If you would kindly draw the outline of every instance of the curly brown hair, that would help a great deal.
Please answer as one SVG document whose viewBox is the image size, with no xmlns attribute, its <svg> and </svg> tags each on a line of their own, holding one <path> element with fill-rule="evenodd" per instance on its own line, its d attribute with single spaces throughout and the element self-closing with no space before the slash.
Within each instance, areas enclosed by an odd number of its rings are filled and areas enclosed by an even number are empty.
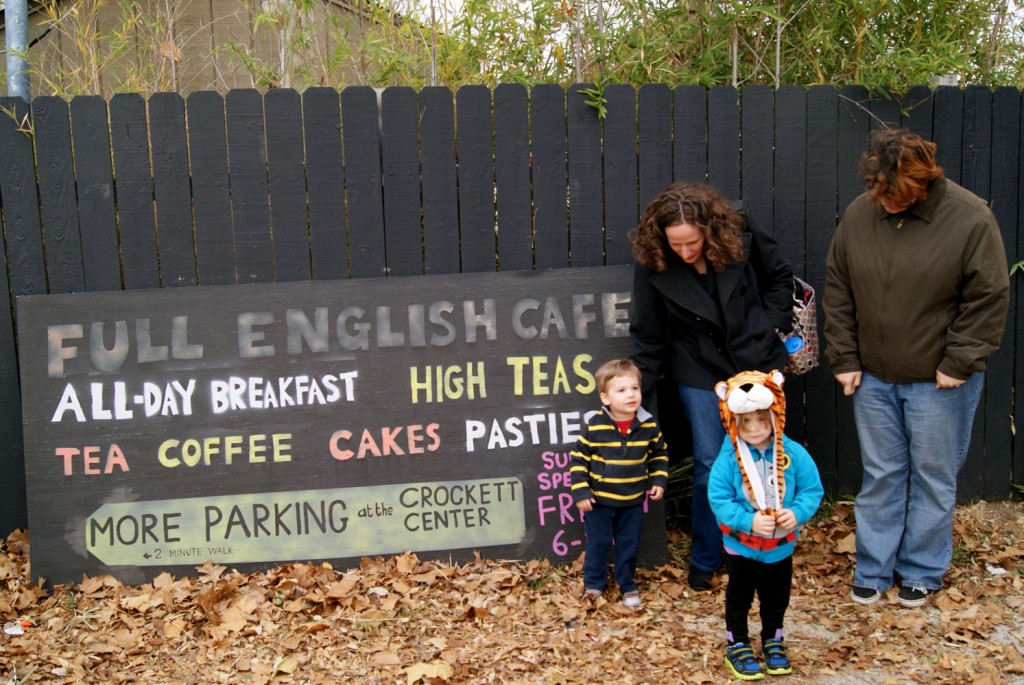
<svg viewBox="0 0 1024 685">
<path fill-rule="evenodd" d="M 639 224 L 628 233 L 636 261 L 655 271 L 666 271 L 669 255 L 676 256 L 668 247 L 664 229 L 683 223 L 697 227 L 704 236 L 704 258 L 716 271 L 721 272 L 728 265 L 742 260 L 744 256 L 741 234 L 744 227 L 744 219 L 721 194 L 709 186 L 702 184 L 678 182 L 667 187 L 649 203 L 640 218 Z"/>
<path fill-rule="evenodd" d="M 908 207 L 926 198 L 929 183 L 943 175 L 943 171 L 936 161 L 936 145 L 905 129 L 885 129 L 873 131 L 869 136 L 867 148 L 860 160 L 859 173 L 870 195 L 877 201 L 887 197 L 896 205 Z"/>
</svg>

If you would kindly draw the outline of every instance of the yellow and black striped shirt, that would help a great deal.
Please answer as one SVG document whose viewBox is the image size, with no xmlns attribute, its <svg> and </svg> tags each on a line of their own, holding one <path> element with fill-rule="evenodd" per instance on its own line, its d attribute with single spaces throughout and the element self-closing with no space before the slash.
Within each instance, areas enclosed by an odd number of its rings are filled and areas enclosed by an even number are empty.
<svg viewBox="0 0 1024 685">
<path fill-rule="evenodd" d="M 616 507 L 624 507 L 641 503 L 648 489 L 657 485 L 667 489 L 668 477 L 668 458 L 667 447 L 655 418 L 641 406 L 627 434 L 623 436 L 605 407 L 590 419 L 571 453 L 570 473 L 573 499 L 577 501 L 593 498 L 601 505 Z"/>
</svg>

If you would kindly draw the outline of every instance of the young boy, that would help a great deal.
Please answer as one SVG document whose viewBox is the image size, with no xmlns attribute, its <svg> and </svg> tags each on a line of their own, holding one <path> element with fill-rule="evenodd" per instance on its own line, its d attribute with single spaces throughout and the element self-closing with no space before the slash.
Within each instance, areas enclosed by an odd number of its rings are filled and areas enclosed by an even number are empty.
<svg viewBox="0 0 1024 685">
<path fill-rule="evenodd" d="M 765 677 L 762 667 L 753 651 L 748 634 L 747 617 L 756 592 L 760 603 L 761 639 L 765 668 L 772 676 L 792 673 L 784 639 L 783 620 L 789 603 L 792 578 L 792 556 L 798 529 L 815 514 L 824 492 L 815 463 L 804 448 L 784 435 L 785 397 L 782 391 L 783 375 L 776 370 L 768 374 L 746 371 L 716 385 L 722 419 L 727 435 L 709 476 L 709 501 L 723 534 L 729 580 L 726 591 L 727 667 L 740 680 L 756 680 Z"/>
<path fill-rule="evenodd" d="M 584 568 L 585 596 L 600 596 L 607 585 L 607 561 L 613 541 L 615 546 L 614 575 L 626 607 L 638 607 L 642 605 L 635 579 L 637 556 L 643 524 L 645 494 L 652 500 L 661 500 L 668 482 L 668 459 L 667 448 L 654 417 L 641 406 L 641 373 L 634 363 L 625 359 L 613 359 L 603 364 L 596 372 L 595 381 L 603 407 L 601 411 L 589 419 L 572 452 L 570 467 L 573 499 L 582 514 L 586 537 Z"/>
</svg>

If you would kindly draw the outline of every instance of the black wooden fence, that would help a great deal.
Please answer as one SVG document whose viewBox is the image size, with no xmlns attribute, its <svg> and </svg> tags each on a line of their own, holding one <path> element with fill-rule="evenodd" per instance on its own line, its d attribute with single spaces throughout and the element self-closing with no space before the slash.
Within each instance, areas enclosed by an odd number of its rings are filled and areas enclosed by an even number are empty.
<svg viewBox="0 0 1024 685">
<path fill-rule="evenodd" d="M 1021 254 L 1021 94 L 1013 88 L 916 88 L 900 99 L 876 96 L 859 87 L 724 87 L 610 86 L 603 90 L 608 115 L 602 122 L 580 87 L 499 85 L 493 91 L 485 87 L 444 88 L 330 89 L 211 92 L 100 97 L 38 98 L 31 103 L 0 97 L 0 194 L 6 259 L 0 264 L 6 283 L 0 324 L 0 532 L 26 525 L 21 413 L 13 315 L 15 295 L 220 284 L 590 266 L 631 262 L 626 232 L 648 199 L 673 180 L 706 181 L 746 205 L 777 238 L 798 274 L 821 289 L 829 242 L 840 211 L 861 189 L 855 166 L 869 129 L 902 124 L 937 142 L 946 174 L 994 203 L 1011 263 Z M 961 482 L 961 500 L 1007 498 L 1024 478 L 1023 443 L 1014 439 L 1013 391 L 1024 375 L 1021 314 L 1015 292 L 1002 348 L 990 361 L 987 388 Z M 850 407 L 825 369 L 790 382 L 789 434 L 808 443 L 832 494 L 856 493 L 861 473 Z"/>
</svg>

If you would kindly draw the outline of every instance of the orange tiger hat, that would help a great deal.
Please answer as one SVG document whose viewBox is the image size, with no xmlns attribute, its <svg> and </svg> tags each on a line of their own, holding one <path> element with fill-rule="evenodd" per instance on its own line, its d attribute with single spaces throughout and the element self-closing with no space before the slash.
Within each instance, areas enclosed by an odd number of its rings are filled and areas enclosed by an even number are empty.
<svg viewBox="0 0 1024 685">
<path fill-rule="evenodd" d="M 764 409 L 770 410 L 774 432 L 774 456 L 778 490 L 776 502 L 782 503 L 781 496 L 784 491 L 784 472 L 789 463 L 783 451 L 783 432 L 785 424 L 785 398 L 782 388 L 784 377 L 777 369 L 767 373 L 756 371 L 743 371 L 726 380 L 716 384 L 715 390 L 719 400 L 720 413 L 725 429 L 733 444 L 745 483 L 751 492 L 755 491 L 743 462 L 738 431 L 737 415 Z"/>
</svg>

